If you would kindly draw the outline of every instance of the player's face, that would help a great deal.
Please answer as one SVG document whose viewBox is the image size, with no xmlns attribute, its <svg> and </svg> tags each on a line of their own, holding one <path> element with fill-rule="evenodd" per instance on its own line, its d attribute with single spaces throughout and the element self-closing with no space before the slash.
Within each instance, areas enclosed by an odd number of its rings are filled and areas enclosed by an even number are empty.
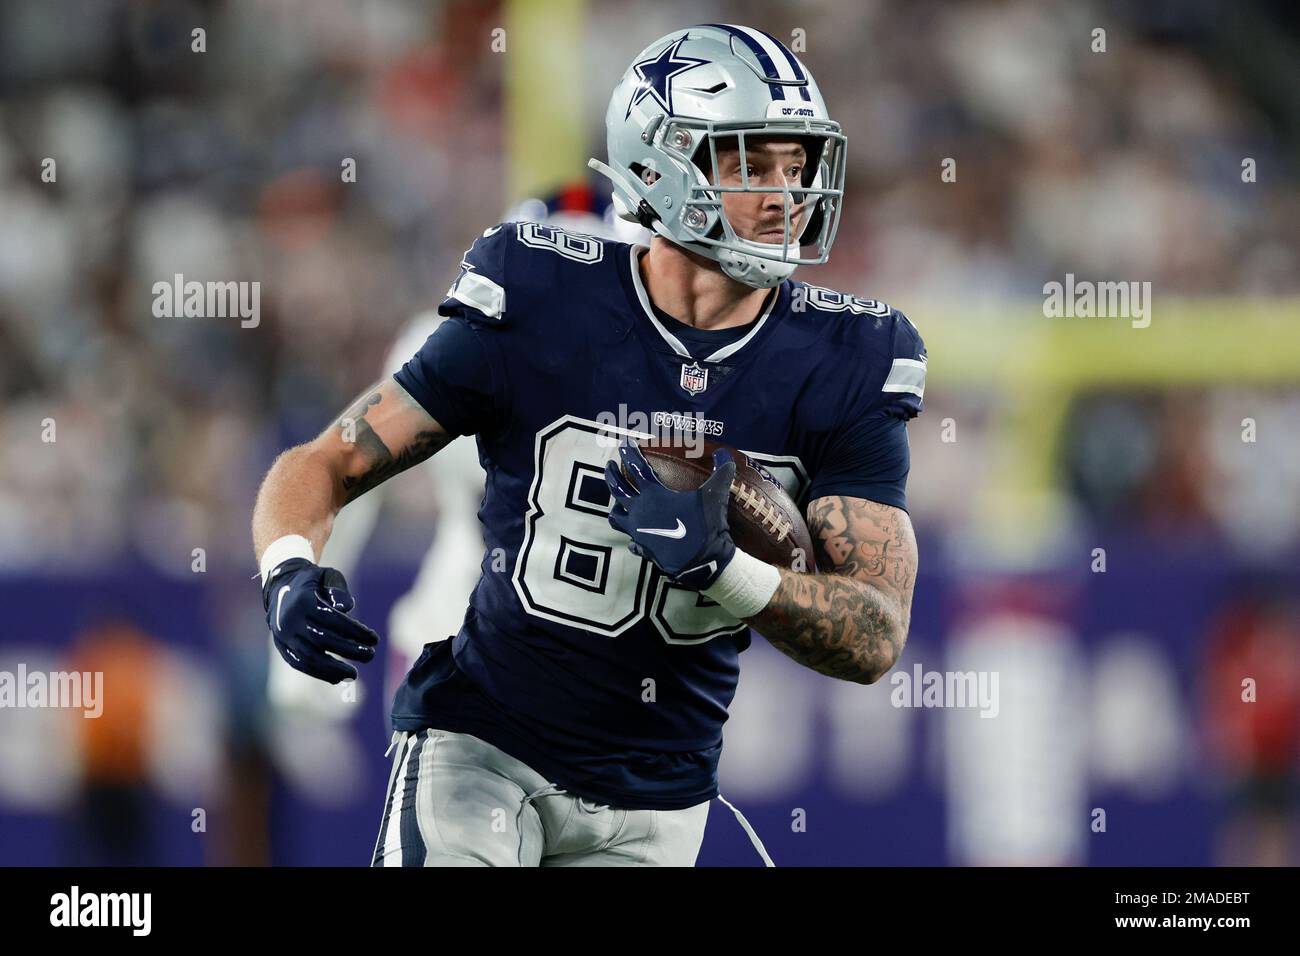
<svg viewBox="0 0 1300 956">
<path fill-rule="evenodd" d="M 803 145 L 796 140 L 755 137 L 747 140 L 744 161 L 750 186 L 800 188 L 807 158 Z M 786 200 L 785 195 L 777 192 L 753 193 L 723 192 L 723 210 L 739 238 L 759 242 L 779 245 L 783 243 L 783 204 Z M 739 186 L 743 184 L 741 156 L 738 146 L 733 143 L 719 144 L 717 152 L 720 186 Z M 803 203 L 790 202 L 790 243 L 796 243 L 800 226 L 808 205 L 807 193 Z"/>
</svg>

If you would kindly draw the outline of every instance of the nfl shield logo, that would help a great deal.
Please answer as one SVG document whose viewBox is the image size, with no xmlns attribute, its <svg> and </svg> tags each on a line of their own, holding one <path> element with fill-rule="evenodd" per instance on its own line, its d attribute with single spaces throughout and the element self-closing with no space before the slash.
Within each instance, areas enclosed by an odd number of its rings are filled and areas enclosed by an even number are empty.
<svg viewBox="0 0 1300 956">
<path fill-rule="evenodd" d="M 688 394 L 696 395 L 704 391 L 707 387 L 708 369 L 700 366 L 697 361 L 690 364 L 682 364 L 680 385 Z"/>
</svg>

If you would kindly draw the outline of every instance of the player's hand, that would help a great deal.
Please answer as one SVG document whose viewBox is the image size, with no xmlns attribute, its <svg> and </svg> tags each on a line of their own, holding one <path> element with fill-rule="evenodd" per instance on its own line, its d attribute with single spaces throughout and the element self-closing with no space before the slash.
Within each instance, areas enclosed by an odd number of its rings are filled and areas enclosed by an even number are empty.
<svg viewBox="0 0 1300 956">
<path fill-rule="evenodd" d="M 268 576 L 263 588 L 263 601 L 274 642 L 281 656 L 291 667 L 332 684 L 359 676 L 357 669 L 339 657 L 361 662 L 373 660 L 380 635 L 349 615 L 355 604 L 342 573 L 332 568 L 323 568 L 303 558 L 292 558 L 278 565 Z"/>
<path fill-rule="evenodd" d="M 709 587 L 733 558 L 736 548 L 729 530 L 727 507 L 736 465 L 726 448 L 714 452 L 714 472 L 697 490 L 675 491 L 663 485 L 637 446 L 626 441 L 618 447 L 620 456 L 637 487 L 633 489 L 613 460 L 607 463 L 605 477 L 614 500 L 609 517 L 610 525 L 632 537 L 628 550 L 653 562 L 675 582 L 699 591 Z"/>
</svg>

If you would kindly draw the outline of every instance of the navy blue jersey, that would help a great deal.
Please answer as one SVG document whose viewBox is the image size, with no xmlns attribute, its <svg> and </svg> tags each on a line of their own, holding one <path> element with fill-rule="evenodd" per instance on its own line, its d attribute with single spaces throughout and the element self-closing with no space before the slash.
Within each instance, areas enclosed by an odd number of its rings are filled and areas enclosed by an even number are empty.
<svg viewBox="0 0 1300 956">
<path fill-rule="evenodd" d="M 486 544 L 481 576 L 459 634 L 426 647 L 396 697 L 392 722 L 401 731 L 430 726 L 472 734 L 495 744 L 578 796 L 628 809 L 689 807 L 715 796 L 723 726 L 738 680 L 738 656 L 749 644 L 748 627 L 699 593 L 672 584 L 651 564 L 627 551 L 628 538 L 607 523 L 611 500 L 602 474 L 623 435 L 687 441 L 697 435 L 738 448 L 773 472 L 801 507 L 821 495 L 851 495 L 906 508 L 907 443 L 905 422 L 921 411 L 926 353 L 918 331 L 904 315 L 884 304 L 787 279 L 770 292 L 761 315 L 746 327 L 706 332 L 675 321 L 650 304 L 637 264 L 642 248 L 523 221 L 495 226 L 472 246 L 440 312 L 450 316 L 394 378 L 449 432 L 475 435 L 487 479 L 479 514 Z"/>
</svg>

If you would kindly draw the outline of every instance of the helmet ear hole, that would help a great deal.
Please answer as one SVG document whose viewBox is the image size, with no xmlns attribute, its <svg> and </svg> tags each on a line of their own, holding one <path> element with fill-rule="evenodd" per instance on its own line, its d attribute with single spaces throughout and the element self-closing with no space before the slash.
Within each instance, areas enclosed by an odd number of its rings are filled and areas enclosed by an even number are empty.
<svg viewBox="0 0 1300 956">
<path fill-rule="evenodd" d="M 635 221 L 645 229 L 654 232 L 654 222 L 661 218 L 645 199 L 640 199 L 630 217 L 620 213 L 620 217 L 628 221 Z M 627 166 L 639 181 L 649 185 L 659 178 L 659 173 L 640 163 L 633 162 Z"/>
<path fill-rule="evenodd" d="M 659 173 L 640 163 L 631 163 L 630 168 L 634 175 L 642 182 L 647 185 L 651 185 L 661 177 Z"/>
</svg>

